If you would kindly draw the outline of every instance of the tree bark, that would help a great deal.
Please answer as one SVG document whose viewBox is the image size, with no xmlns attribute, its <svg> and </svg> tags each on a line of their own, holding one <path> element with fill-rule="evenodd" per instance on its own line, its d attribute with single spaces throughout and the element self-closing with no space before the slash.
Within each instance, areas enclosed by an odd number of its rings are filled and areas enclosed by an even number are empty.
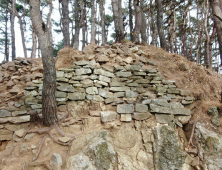
<svg viewBox="0 0 222 170">
<path fill-rule="evenodd" d="M 9 47 L 8 38 L 8 12 L 6 9 L 5 23 L 5 59 L 8 63 L 9 59 L 9 50 L 8 45 Z"/>
<path fill-rule="evenodd" d="M 49 12 L 47 18 L 47 24 L 50 38 L 50 42 L 52 46 L 53 44 L 52 31 L 52 27 L 51 16 L 53 7 L 52 4 L 52 0 L 49 0 L 49 3 L 50 7 Z"/>
<path fill-rule="evenodd" d="M 105 1 L 104 0 L 100 0 L 99 5 L 100 14 L 101 18 L 102 33 L 102 45 L 105 45 L 106 41 L 105 35 L 106 37 L 105 23 L 105 10 L 104 5 Z"/>
<path fill-rule="evenodd" d="M 124 38 L 123 23 L 122 11 L 121 4 L 122 0 L 112 0 L 112 7 L 114 19 L 115 30 L 116 36 L 116 42 L 121 42 L 119 43 L 123 42 Z"/>
<path fill-rule="evenodd" d="M 216 28 L 217 35 L 219 44 L 220 57 L 221 61 L 220 59 L 221 63 L 219 64 L 222 64 L 222 3 L 221 5 L 220 0 L 210 0 L 210 3 L 212 10 L 214 23 Z"/>
<path fill-rule="evenodd" d="M 75 28 L 74 43 L 74 48 L 79 49 L 79 37 L 80 25 L 80 21 L 79 16 L 80 18 L 79 14 L 80 12 L 80 8 L 78 0 L 75 0 Z"/>
<path fill-rule="evenodd" d="M 82 24 L 82 51 L 85 46 L 86 42 L 86 1 L 84 0 L 83 4 L 84 3 L 83 7 L 84 5 L 82 12 L 83 17 Z"/>
<path fill-rule="evenodd" d="M 69 10 L 68 6 L 69 4 L 69 0 L 62 0 L 62 24 L 63 28 L 62 30 L 64 38 L 64 47 L 68 47 L 70 46 L 70 42 L 69 27 Z"/>
<path fill-rule="evenodd" d="M 135 26 L 133 36 L 133 40 L 135 43 L 139 43 L 140 41 L 140 35 L 142 23 L 141 10 L 139 4 L 139 0 L 134 0 L 135 16 Z"/>
<path fill-rule="evenodd" d="M 163 26 L 163 7 L 162 2 L 163 4 L 162 0 L 155 0 L 155 1 L 157 8 L 157 22 L 158 32 L 160 40 L 160 44 L 161 48 L 162 48 L 167 51 L 168 51 L 168 45 L 167 45 L 164 33 Z"/>
<path fill-rule="evenodd" d="M 36 34 L 34 29 L 32 26 L 32 47 L 31 58 L 36 58 L 36 53 L 37 43 Z"/>
<path fill-rule="evenodd" d="M 91 44 L 95 44 L 96 31 L 95 24 L 95 1 L 93 0 L 91 0 Z"/>
<path fill-rule="evenodd" d="M 130 39 L 132 42 L 133 38 L 132 39 L 133 36 L 132 34 L 133 30 L 133 25 L 132 18 L 133 20 L 132 11 L 132 0 L 129 0 L 129 20 L 130 34 Z"/>
<path fill-rule="evenodd" d="M 16 58 L 16 54 L 15 39 L 15 34 L 14 27 L 15 13 L 15 1 L 17 0 L 12 0 L 12 4 L 11 19 L 11 36 L 12 50 L 12 61 Z"/>
<path fill-rule="evenodd" d="M 151 34 L 152 40 L 151 41 L 151 45 L 157 46 L 157 37 L 155 24 L 153 11 L 153 7 L 152 0 L 150 0 L 150 10 L 151 24 L 151 28 L 150 26 L 151 30 Z"/>
<path fill-rule="evenodd" d="M 24 34 L 23 25 L 21 17 L 18 17 L 20 26 L 21 35 L 23 47 L 24 57 L 27 58 L 28 58 L 27 55 L 27 51 L 25 42 L 25 38 Z"/>
<path fill-rule="evenodd" d="M 50 42 L 50 36 L 49 34 L 47 25 L 43 22 L 40 9 L 40 1 L 36 0 L 30 0 L 30 11 L 32 23 L 38 37 L 40 47 L 42 55 L 42 59 L 44 71 L 43 87 L 42 98 L 42 106 L 43 124 L 47 126 L 58 124 L 57 110 L 55 94 L 56 86 L 56 75 L 55 62 L 53 56 L 53 49 Z"/>
</svg>

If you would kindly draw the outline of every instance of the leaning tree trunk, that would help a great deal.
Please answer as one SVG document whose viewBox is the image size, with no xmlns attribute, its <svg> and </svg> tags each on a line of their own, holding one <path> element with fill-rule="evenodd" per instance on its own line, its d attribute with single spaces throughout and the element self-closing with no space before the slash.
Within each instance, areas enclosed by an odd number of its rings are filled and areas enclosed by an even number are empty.
<svg viewBox="0 0 222 170">
<path fill-rule="evenodd" d="M 94 0 L 91 0 L 91 44 L 95 44 L 96 31 L 95 24 L 95 4 Z"/>
<path fill-rule="evenodd" d="M 15 0 L 12 0 L 12 4 L 11 19 L 11 37 L 12 51 L 12 59 L 13 61 L 16 57 L 16 53 L 15 40 L 15 32 L 14 27 L 15 13 Z"/>
<path fill-rule="evenodd" d="M 68 9 L 69 0 L 62 0 L 62 22 L 63 28 L 62 30 L 64 38 L 64 47 L 68 47 L 70 46 L 70 42 L 69 27 L 69 7 Z"/>
<path fill-rule="evenodd" d="M 168 51 L 168 47 L 165 37 L 163 27 L 163 6 L 162 2 L 163 4 L 162 0 L 155 0 L 155 2 L 157 6 L 157 21 L 158 33 L 159 35 L 161 48 L 162 48 L 167 51 Z"/>
<path fill-rule="evenodd" d="M 115 30 L 116 36 L 116 42 L 123 42 L 124 38 L 123 24 L 122 11 L 121 4 L 122 0 L 116 1 L 118 0 L 112 0 L 112 7 L 114 19 Z"/>
<path fill-rule="evenodd" d="M 221 5 L 220 0 L 210 0 L 210 3 L 212 10 L 214 22 L 215 25 L 218 38 L 220 53 L 221 65 L 222 63 L 222 3 Z"/>
<path fill-rule="evenodd" d="M 55 96 L 56 84 L 56 75 L 55 62 L 53 56 L 53 49 L 50 42 L 50 38 L 49 34 L 48 29 L 45 23 L 43 22 L 40 9 L 40 1 L 32 0 L 30 0 L 30 11 L 32 23 L 38 37 L 39 42 L 42 55 L 42 59 L 44 71 L 43 87 L 42 96 L 42 106 L 43 124 L 47 126 L 58 124 L 57 109 Z"/>
</svg>

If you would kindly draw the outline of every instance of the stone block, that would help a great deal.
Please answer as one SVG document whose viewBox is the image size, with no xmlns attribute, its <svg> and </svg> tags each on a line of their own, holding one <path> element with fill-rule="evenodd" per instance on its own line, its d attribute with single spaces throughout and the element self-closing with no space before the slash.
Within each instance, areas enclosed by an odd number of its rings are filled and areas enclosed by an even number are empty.
<svg viewBox="0 0 222 170">
<path fill-rule="evenodd" d="M 116 76 L 121 77 L 129 77 L 133 74 L 131 72 L 127 72 L 119 71 L 121 72 L 117 72 L 116 75 Z"/>
<path fill-rule="evenodd" d="M 98 94 L 98 88 L 96 87 L 89 87 L 87 88 L 86 89 L 86 93 L 89 94 Z"/>
<path fill-rule="evenodd" d="M 99 75 L 101 75 L 109 77 L 114 77 L 114 74 L 109 72 L 102 69 L 95 69 L 94 72 L 94 74 Z"/>
<path fill-rule="evenodd" d="M 121 114 L 133 113 L 134 111 L 134 105 L 132 104 L 124 104 L 120 105 L 117 105 L 117 112 Z"/>
<path fill-rule="evenodd" d="M 69 85 L 65 85 L 63 84 L 59 86 L 56 88 L 60 91 L 65 92 L 70 92 L 68 93 L 72 92 L 73 94 L 74 90 L 74 87 Z"/>
<path fill-rule="evenodd" d="M 99 75 L 99 80 L 105 82 L 109 83 L 111 79 L 108 77 L 101 75 Z"/>
<path fill-rule="evenodd" d="M 83 75 L 79 76 L 74 76 L 72 79 L 77 81 L 81 81 L 89 78 L 89 76 L 87 75 Z"/>
<path fill-rule="evenodd" d="M 169 88 L 171 89 L 167 89 L 167 93 L 174 94 L 179 94 L 179 90 L 175 88 Z"/>
<path fill-rule="evenodd" d="M 117 97 L 113 97 L 105 99 L 105 104 L 109 104 L 117 101 Z"/>
<path fill-rule="evenodd" d="M 160 106 L 153 104 L 149 104 L 151 114 L 152 113 L 160 113 L 173 114 L 173 110 L 171 108 Z"/>
<path fill-rule="evenodd" d="M 117 113 L 113 111 L 101 111 L 101 121 L 103 122 L 107 122 L 114 121 L 117 117 Z"/>
<path fill-rule="evenodd" d="M 104 100 L 104 98 L 98 95 L 88 95 L 85 97 L 89 100 L 92 100 L 100 102 L 103 102 Z"/>
<path fill-rule="evenodd" d="M 124 97 L 125 96 L 125 92 L 115 92 L 117 93 L 113 93 L 113 97 L 118 97 L 116 98 Z"/>
<path fill-rule="evenodd" d="M 0 141 L 7 140 L 11 140 L 13 135 L 13 132 L 8 130 L 0 129 Z"/>
<path fill-rule="evenodd" d="M 183 115 L 187 116 L 191 115 L 191 111 L 189 109 L 185 109 L 181 108 L 183 109 L 179 108 L 172 109 L 173 111 L 173 115 Z"/>
<path fill-rule="evenodd" d="M 62 77 L 60 78 L 56 78 L 57 83 L 58 82 L 62 82 L 67 83 L 69 82 L 69 79 Z"/>
<path fill-rule="evenodd" d="M 51 166 L 53 170 L 61 170 L 61 168 L 62 164 L 63 164 L 61 155 L 56 153 L 52 153 L 54 154 L 51 156 L 50 162 L 50 166 Z"/>
<path fill-rule="evenodd" d="M 31 108 L 34 109 L 42 109 L 42 104 L 34 104 L 36 105 L 31 105 Z"/>
<path fill-rule="evenodd" d="M 13 117 L 9 120 L 10 122 L 15 124 L 19 123 L 23 123 L 31 121 L 30 120 L 30 115 L 25 115 L 27 116 Z"/>
<path fill-rule="evenodd" d="M 139 79 L 135 81 L 136 83 L 141 84 L 149 84 L 150 82 L 150 80 L 146 79 Z"/>
<path fill-rule="evenodd" d="M 77 76 L 81 75 L 90 74 L 92 73 L 92 70 L 88 68 L 79 68 L 81 69 L 76 69 L 75 71 Z"/>
<path fill-rule="evenodd" d="M 121 116 L 120 120 L 124 122 L 131 122 L 132 120 L 132 114 L 121 114 Z"/>
<path fill-rule="evenodd" d="M 0 116 L 1 118 L 6 117 L 10 117 L 11 116 L 11 112 L 10 112 L 6 110 L 0 110 Z"/>
<path fill-rule="evenodd" d="M 151 103 L 152 100 L 151 99 L 147 99 L 143 101 L 142 100 L 142 104 L 146 105 Z"/>
<path fill-rule="evenodd" d="M 191 94 L 189 90 L 180 90 L 180 95 L 183 96 L 189 96 Z"/>
<path fill-rule="evenodd" d="M 100 117 L 101 115 L 100 111 L 96 110 L 97 111 L 90 111 L 90 115 L 96 117 Z"/>
<path fill-rule="evenodd" d="M 104 86 L 108 86 L 108 83 L 102 81 L 94 80 L 94 82 Z"/>
<path fill-rule="evenodd" d="M 184 125 L 184 124 L 188 123 L 191 118 L 191 115 L 187 116 L 176 116 L 175 114 L 175 117 L 180 123 Z"/>
<path fill-rule="evenodd" d="M 16 135 L 21 138 L 22 138 L 24 134 L 25 134 L 27 130 L 23 129 L 22 129 L 15 131 L 15 135 Z"/>
<path fill-rule="evenodd" d="M 16 111 L 12 112 L 12 116 L 16 116 L 20 115 L 27 114 L 27 110 L 19 110 L 21 111 Z"/>
<path fill-rule="evenodd" d="M 146 76 L 146 72 L 141 71 L 139 72 L 134 72 L 132 73 L 136 76 Z"/>
<path fill-rule="evenodd" d="M 154 104 L 160 106 L 166 107 L 170 107 L 170 104 L 166 101 L 168 100 L 162 99 L 152 99 L 152 104 Z"/>
<path fill-rule="evenodd" d="M 115 82 L 111 82 L 110 85 L 112 87 L 120 87 L 125 85 L 125 83 L 121 82 L 113 81 Z"/>
<path fill-rule="evenodd" d="M 133 83 L 128 83 L 127 86 L 132 87 L 138 87 L 139 85 L 139 84 L 135 82 Z"/>
<path fill-rule="evenodd" d="M 65 92 L 57 91 L 55 93 L 55 97 L 58 98 L 65 98 L 67 94 Z"/>
<path fill-rule="evenodd" d="M 81 100 L 85 100 L 86 93 L 85 95 L 85 93 L 81 93 L 75 92 L 77 93 L 68 93 L 68 99 L 76 101 Z"/>
<path fill-rule="evenodd" d="M 156 120 L 157 122 L 163 124 L 167 124 L 173 120 L 174 118 L 174 116 L 173 115 L 161 114 L 155 114 Z"/>
<path fill-rule="evenodd" d="M 192 104 L 194 102 L 192 101 L 182 100 L 182 104 L 185 105 Z"/>
<path fill-rule="evenodd" d="M 140 112 L 144 113 L 148 111 L 148 106 L 143 104 L 136 104 L 135 106 L 135 110 L 136 112 Z"/>
<path fill-rule="evenodd" d="M 99 95 L 105 98 L 109 98 L 113 97 L 113 93 L 111 92 L 105 91 L 107 90 L 99 89 Z"/>
<path fill-rule="evenodd" d="M 130 88 L 126 86 L 121 86 L 123 87 L 110 87 L 110 91 L 117 92 L 122 92 L 125 91 L 123 92 L 130 90 Z"/>
<path fill-rule="evenodd" d="M 139 94 L 135 92 L 130 90 L 127 90 L 125 93 L 125 97 L 128 98 L 136 98 L 138 95 Z"/>
<path fill-rule="evenodd" d="M 152 114 L 148 112 L 138 113 L 139 112 L 134 112 L 133 114 L 133 118 L 136 120 L 145 120 L 151 117 L 152 115 Z"/>
<path fill-rule="evenodd" d="M 174 109 L 179 108 L 181 109 L 185 107 L 180 103 L 178 102 L 172 102 L 174 103 L 170 103 L 170 108 Z"/>
</svg>

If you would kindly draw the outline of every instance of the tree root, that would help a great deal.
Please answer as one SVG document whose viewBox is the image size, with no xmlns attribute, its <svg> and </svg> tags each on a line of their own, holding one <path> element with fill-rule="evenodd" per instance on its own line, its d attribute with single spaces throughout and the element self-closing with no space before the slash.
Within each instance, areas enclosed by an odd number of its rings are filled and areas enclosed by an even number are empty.
<svg viewBox="0 0 222 170">
<path fill-rule="evenodd" d="M 198 151 L 197 148 L 193 143 L 193 138 L 196 125 L 198 121 L 202 120 L 203 119 L 199 119 L 195 120 L 195 122 L 193 124 L 192 132 L 190 138 L 189 143 L 188 141 L 188 145 L 185 149 L 186 152 L 191 153 L 197 154 Z"/>
<path fill-rule="evenodd" d="M 38 157 L 41 150 L 43 144 L 46 138 L 46 135 L 44 135 L 44 137 L 40 144 L 38 151 L 36 154 L 36 156 L 31 160 L 35 161 Z"/>
</svg>

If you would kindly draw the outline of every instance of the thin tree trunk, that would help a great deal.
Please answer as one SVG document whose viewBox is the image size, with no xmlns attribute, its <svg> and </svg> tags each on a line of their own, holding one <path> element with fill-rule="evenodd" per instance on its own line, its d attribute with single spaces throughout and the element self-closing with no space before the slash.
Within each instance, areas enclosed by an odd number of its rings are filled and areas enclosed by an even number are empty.
<svg viewBox="0 0 222 170">
<path fill-rule="evenodd" d="M 24 7 L 22 15 L 20 16 L 16 10 L 15 13 L 19 20 L 20 28 L 21 36 L 22 40 L 23 48 L 24 57 L 27 58 L 27 51 L 25 41 L 25 39 L 23 27 L 22 18 L 25 14 L 26 10 L 26 0 L 24 0 Z"/>
<path fill-rule="evenodd" d="M 199 12 L 199 5 L 197 2 L 197 16 L 196 14 L 197 22 L 198 36 L 197 44 L 196 45 L 197 53 L 196 62 L 199 63 L 200 55 L 200 48 L 201 36 L 200 31 L 201 33 L 200 27 Z"/>
<path fill-rule="evenodd" d="M 176 35 L 177 30 L 177 26 L 176 13 L 175 8 L 174 11 L 174 22 L 173 35 L 173 40 L 174 46 L 173 47 L 174 53 L 178 53 L 177 44 L 177 33 Z"/>
<path fill-rule="evenodd" d="M 31 58 L 36 58 L 36 52 L 37 42 L 35 30 L 32 26 L 32 47 Z"/>
<path fill-rule="evenodd" d="M 14 27 L 15 13 L 15 5 L 16 1 L 15 3 L 16 0 L 12 0 L 12 4 L 11 19 L 11 36 L 12 50 L 12 59 L 13 61 L 16 57 L 16 53 L 15 40 L 15 34 Z"/>
<path fill-rule="evenodd" d="M 208 0 L 206 0 L 206 7 L 204 3 L 204 13 L 205 17 L 204 20 L 206 40 L 205 41 L 205 50 L 204 63 L 206 67 L 211 69 L 212 67 L 210 64 L 210 56 L 209 51 L 210 53 L 209 49 L 209 45 L 210 39 L 208 31 L 208 14 L 209 10 L 208 12 L 209 7 Z"/>
<path fill-rule="evenodd" d="M 139 43 L 140 41 L 140 35 L 142 23 L 141 10 L 139 4 L 139 0 L 134 0 L 135 16 L 135 26 L 134 30 L 133 39 L 135 43 Z"/>
<path fill-rule="evenodd" d="M 50 42 L 50 36 L 49 34 L 47 25 L 43 22 L 40 9 L 40 1 L 32 0 L 30 0 L 30 11 L 32 23 L 33 26 L 36 31 L 41 49 L 43 66 L 44 70 L 43 88 L 42 97 L 42 106 L 43 124 L 47 126 L 58 124 L 57 110 L 55 94 L 56 86 L 56 75 L 55 62 L 53 56 L 53 49 Z"/>
<path fill-rule="evenodd" d="M 161 48 L 162 48 L 167 51 L 168 51 L 168 45 L 167 45 L 164 33 L 163 26 L 163 7 L 162 2 L 163 4 L 162 0 L 155 0 L 157 7 L 157 22 L 158 32 L 160 40 L 160 44 Z"/>
<path fill-rule="evenodd" d="M 151 30 L 151 36 L 152 38 L 151 45 L 154 45 L 154 47 L 157 43 L 157 37 L 155 36 L 157 36 L 156 32 L 155 23 L 153 11 L 154 11 L 153 8 L 152 0 L 150 0 L 150 10 L 151 24 L 151 28 L 150 26 Z"/>
<path fill-rule="evenodd" d="M 146 30 L 147 26 L 146 17 L 143 11 L 141 13 L 141 21 L 142 19 L 141 28 L 141 32 L 140 30 L 141 34 L 141 38 L 143 43 L 147 43 L 147 37 Z"/>
<path fill-rule="evenodd" d="M 218 38 L 219 45 L 220 57 L 221 65 L 222 63 L 222 3 L 221 5 L 220 0 L 210 0 L 210 3 L 212 10 L 214 22 L 215 25 Z"/>
<path fill-rule="evenodd" d="M 129 0 L 129 20 L 130 34 L 130 38 L 131 42 L 133 39 L 132 36 L 133 38 L 132 34 L 133 30 L 133 25 L 132 18 L 133 20 L 132 11 L 132 0 Z"/>
<path fill-rule="evenodd" d="M 213 28 L 212 35 L 211 33 L 209 44 L 209 51 L 210 63 L 211 67 L 213 65 L 212 60 L 212 50 L 213 40 L 216 33 L 216 28 L 214 24 Z"/>
<path fill-rule="evenodd" d="M 62 30 L 64 38 L 64 47 L 68 47 L 70 46 L 70 42 L 69 27 L 69 10 L 68 6 L 69 4 L 69 0 L 62 0 L 62 24 L 63 28 Z"/>
<path fill-rule="evenodd" d="M 172 23 L 172 15 L 171 4 L 171 2 L 168 6 L 169 19 L 168 20 L 168 35 L 169 49 L 172 54 L 173 52 L 173 38 Z"/>
<path fill-rule="evenodd" d="M 9 52 L 8 45 L 9 47 L 8 38 L 8 12 L 6 9 L 5 23 L 5 61 L 7 61 L 8 63 L 9 59 Z"/>
<path fill-rule="evenodd" d="M 84 1 L 84 6 L 82 11 L 83 13 L 82 12 L 83 17 L 82 26 L 82 39 L 83 37 L 82 42 L 82 51 L 85 46 L 86 42 L 86 1 Z"/>
<path fill-rule="evenodd" d="M 95 44 L 96 31 L 95 24 L 95 4 L 94 0 L 91 0 L 91 44 Z"/>
<path fill-rule="evenodd" d="M 189 13 L 189 26 L 191 38 L 190 48 L 189 59 L 190 61 L 194 61 L 193 56 L 193 42 L 194 40 L 191 26 L 190 24 L 191 22 L 190 11 Z"/>
<path fill-rule="evenodd" d="M 102 33 L 102 45 L 105 45 L 106 41 L 106 37 L 105 39 L 106 34 L 105 31 L 106 33 L 105 26 L 105 10 L 104 5 L 105 1 L 104 0 L 100 0 L 99 5 L 101 19 Z"/>
<path fill-rule="evenodd" d="M 26 47 L 24 34 L 23 25 L 21 17 L 18 17 L 20 26 L 21 35 L 23 47 L 24 57 L 27 58 L 28 58 L 27 55 L 27 51 Z"/>
<path fill-rule="evenodd" d="M 124 38 L 123 23 L 122 11 L 121 4 L 122 0 L 112 0 L 112 7 L 114 19 L 115 28 L 116 36 L 116 42 L 123 42 Z"/>
<path fill-rule="evenodd" d="M 74 48 L 79 49 L 79 37 L 80 25 L 80 21 L 79 16 L 80 18 L 79 13 L 80 10 L 79 7 L 80 9 L 79 5 L 78 0 L 75 0 L 75 29 L 74 44 Z"/>
</svg>

